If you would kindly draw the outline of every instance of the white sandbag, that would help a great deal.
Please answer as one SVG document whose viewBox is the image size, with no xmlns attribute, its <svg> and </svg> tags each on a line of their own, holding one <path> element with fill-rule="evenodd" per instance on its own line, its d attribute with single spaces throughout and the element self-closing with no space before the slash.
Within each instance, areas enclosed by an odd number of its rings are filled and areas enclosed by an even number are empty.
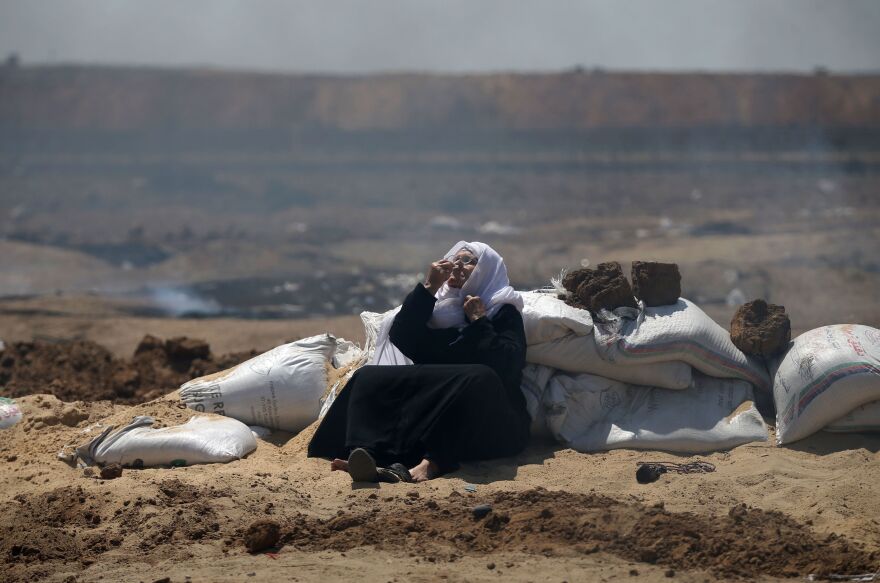
<svg viewBox="0 0 880 583">
<path fill-rule="evenodd" d="M 544 393 L 549 385 L 550 380 L 556 371 L 550 367 L 534 364 L 527 364 L 523 371 L 521 389 L 525 398 L 527 410 L 532 420 L 530 431 L 531 438 L 548 438 L 552 436 L 547 425 L 543 403 Z"/>
<path fill-rule="evenodd" d="M 588 373 L 632 384 L 653 386 L 671 389 L 683 389 L 689 387 L 692 381 L 692 367 L 684 362 L 674 361 L 650 363 L 610 362 L 602 358 L 597 349 L 593 334 L 585 336 L 570 335 L 527 347 L 526 362 L 544 365 L 570 373 Z"/>
<path fill-rule="evenodd" d="M 880 399 L 880 330 L 866 326 L 846 324 L 821 327 L 798 336 L 779 364 L 774 377 L 773 391 L 777 414 L 777 444 L 790 443 L 816 432 L 861 406 Z"/>
<path fill-rule="evenodd" d="M 875 401 L 856 408 L 852 411 L 835 421 L 824 427 L 824 431 L 835 432 L 880 432 L 880 401 Z"/>
<path fill-rule="evenodd" d="M 767 429 L 754 405 L 752 388 L 747 382 L 729 379 L 716 379 L 695 372 L 693 388 L 677 391 L 630 385 L 592 375 L 557 375 L 552 378 L 544 397 L 545 412 L 550 429 L 556 439 L 567 446 L 583 452 L 600 451 L 619 448 L 647 449 L 686 453 L 699 453 L 727 449 L 749 442 L 767 440 Z"/>
<path fill-rule="evenodd" d="M 410 365 L 414 362 L 407 357 L 391 342 L 383 342 L 381 347 L 377 353 L 378 339 L 382 332 L 382 327 L 387 326 L 386 335 L 390 329 L 394 317 L 402 306 L 398 306 L 384 313 L 362 312 L 360 316 L 365 328 L 365 335 L 366 339 L 364 351 L 366 363 L 374 365 Z"/>
<path fill-rule="evenodd" d="M 384 319 L 401 308 L 399 306 L 383 313 L 365 311 L 360 313 L 361 320 L 364 326 L 365 336 L 365 341 L 364 350 L 367 360 L 371 359 L 375 351 L 378 334 Z"/>
<path fill-rule="evenodd" d="M 598 352 L 607 361 L 620 364 L 651 363 L 673 361 L 683 361 L 707 375 L 720 378 L 735 378 L 747 381 L 760 390 L 770 390 L 770 377 L 762 360 L 746 355 L 735 346 L 730 339 L 729 332 L 716 323 L 698 307 L 688 300 L 681 298 L 675 305 L 641 308 L 618 308 L 612 313 L 605 311 L 612 319 L 606 322 L 594 321 L 594 330 Z"/>
<path fill-rule="evenodd" d="M 539 292 L 521 292 L 524 303 L 522 315 L 527 343 L 529 345 L 545 342 L 573 334 L 578 336 L 591 335 L 593 326 L 592 318 L 589 311 L 572 307 L 556 297 L 556 292 L 551 293 Z"/>
<path fill-rule="evenodd" d="M 75 449 L 78 457 L 88 464 L 118 463 L 125 466 L 133 465 L 146 467 L 176 465 L 180 466 L 204 463 L 227 462 L 242 458 L 254 450 L 257 445 L 254 435 L 246 425 L 234 419 L 210 416 L 195 416 L 182 425 L 157 429 L 150 428 L 155 419 L 145 416 L 137 416 L 130 424 L 114 431 L 112 426 L 89 442 Z"/>
<path fill-rule="evenodd" d="M 191 409 L 210 412 L 234 418 L 248 424 L 294 432 L 300 431 L 318 418 L 320 400 L 327 386 L 327 368 L 336 348 L 336 339 L 327 333 L 280 346 L 227 370 L 192 380 L 181 386 L 180 398 Z"/>
</svg>

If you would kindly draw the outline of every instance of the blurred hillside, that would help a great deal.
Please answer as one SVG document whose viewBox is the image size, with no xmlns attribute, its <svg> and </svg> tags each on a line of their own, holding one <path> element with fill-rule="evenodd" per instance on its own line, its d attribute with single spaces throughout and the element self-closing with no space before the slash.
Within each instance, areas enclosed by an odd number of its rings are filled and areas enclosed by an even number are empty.
<svg viewBox="0 0 880 583">
<path fill-rule="evenodd" d="M 8 129 L 89 129 L 102 130 L 219 129 L 261 129 L 396 130 L 420 128 L 580 130 L 602 128 L 728 126 L 752 128 L 766 126 L 880 127 L 880 75 L 840 76 L 820 72 L 810 76 L 793 75 L 612 73 L 599 71 L 576 71 L 546 74 L 502 74 L 462 76 L 405 74 L 352 77 L 299 76 L 225 72 L 73 67 L 6 67 L 0 70 L 0 128 Z"/>
</svg>

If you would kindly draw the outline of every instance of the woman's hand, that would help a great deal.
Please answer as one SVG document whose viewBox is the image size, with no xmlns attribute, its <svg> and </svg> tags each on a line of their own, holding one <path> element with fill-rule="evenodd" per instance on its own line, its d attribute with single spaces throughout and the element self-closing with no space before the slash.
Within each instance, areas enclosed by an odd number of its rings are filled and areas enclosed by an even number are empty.
<svg viewBox="0 0 880 583">
<path fill-rule="evenodd" d="M 453 263 L 446 259 L 441 259 L 431 264 L 424 285 L 429 292 L 433 295 L 439 290 L 442 285 L 449 277 L 453 269 Z"/>
<path fill-rule="evenodd" d="M 480 297 L 468 295 L 463 305 L 463 309 L 468 320 L 468 321 L 472 322 L 484 316 L 486 312 L 485 307 Z"/>
</svg>

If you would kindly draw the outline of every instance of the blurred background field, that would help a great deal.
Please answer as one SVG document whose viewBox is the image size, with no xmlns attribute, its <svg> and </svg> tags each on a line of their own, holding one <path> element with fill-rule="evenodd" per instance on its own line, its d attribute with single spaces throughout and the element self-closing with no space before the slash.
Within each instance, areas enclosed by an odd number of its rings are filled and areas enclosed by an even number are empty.
<svg viewBox="0 0 880 583">
<path fill-rule="evenodd" d="M 488 241 L 505 255 L 514 284 L 523 289 L 545 286 L 561 270 L 604 261 L 663 260 L 681 264 L 684 292 L 725 326 L 737 304 L 758 297 L 787 306 L 796 333 L 825 324 L 852 322 L 880 326 L 876 296 L 880 286 L 880 75 L 621 73 L 587 69 L 545 74 L 319 76 L 114 67 L 25 66 L 10 60 L 0 71 L 0 324 L 6 340 L 91 338 L 128 353 L 137 337 L 111 330 L 212 330 L 208 319 L 221 318 L 223 332 L 214 339 L 231 350 L 259 347 L 325 326 L 360 341 L 359 311 L 382 311 L 398 303 L 431 261 L 459 239 Z"/>
</svg>

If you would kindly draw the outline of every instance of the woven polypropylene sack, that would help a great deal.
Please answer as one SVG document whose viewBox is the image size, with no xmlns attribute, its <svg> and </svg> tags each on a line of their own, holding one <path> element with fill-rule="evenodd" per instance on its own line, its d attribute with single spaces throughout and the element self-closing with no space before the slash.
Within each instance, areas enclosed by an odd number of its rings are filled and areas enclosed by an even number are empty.
<svg viewBox="0 0 880 583">
<path fill-rule="evenodd" d="M 537 344 L 571 335 L 581 336 L 592 335 L 593 322 L 589 311 L 575 308 L 558 299 L 554 294 L 537 292 L 522 292 L 524 304 L 522 315 L 527 345 Z"/>
<path fill-rule="evenodd" d="M 807 332 L 796 338 L 779 364 L 774 377 L 773 391 L 777 414 L 777 444 L 794 442 L 826 427 L 859 407 L 880 399 L 880 330 L 866 326 L 846 324 L 821 327 Z"/>
<path fill-rule="evenodd" d="M 76 450 L 78 456 L 90 464 L 118 463 L 122 465 L 140 465 L 144 467 L 226 462 L 242 458 L 254 450 L 257 445 L 253 432 L 244 424 L 234 419 L 212 416 L 195 416 L 182 425 L 152 429 L 153 418 L 139 415 L 128 425 L 113 431 L 109 429 Z"/>
<path fill-rule="evenodd" d="M 317 419 L 320 408 L 320 400 L 327 388 L 327 369 L 335 351 L 336 339 L 327 333 L 279 346 L 230 369 L 192 380 L 181 386 L 180 398 L 191 409 L 219 414 L 234 418 L 247 424 L 294 432 L 299 431 Z"/>
<path fill-rule="evenodd" d="M 761 359 L 747 356 L 732 343 L 729 332 L 716 323 L 697 306 L 688 300 L 682 298 L 674 305 L 635 309 L 621 308 L 614 311 L 612 320 L 605 322 L 593 321 L 598 353 L 608 362 L 629 364 L 680 361 L 688 363 L 696 370 L 713 377 L 743 379 L 761 390 L 770 390 L 770 378 L 766 367 Z"/>
<path fill-rule="evenodd" d="M 836 432 L 880 432 L 880 401 L 874 401 L 856 408 L 823 428 L 825 431 Z"/>
<path fill-rule="evenodd" d="M 767 429 L 753 402 L 753 390 L 748 382 L 732 379 L 716 379 L 695 372 L 693 387 L 680 391 L 630 385 L 592 375 L 555 375 L 543 397 L 548 425 L 555 438 L 565 445 L 582 452 L 601 451 L 619 448 L 648 449 L 687 453 L 697 453 L 728 449 L 744 443 L 767 440 Z"/>
<path fill-rule="evenodd" d="M 581 336 L 570 335 L 546 342 L 528 346 L 526 358 L 527 362 L 544 365 L 569 373 L 588 373 L 632 384 L 653 386 L 671 389 L 683 389 L 689 387 L 692 381 L 692 368 L 686 362 L 673 361 L 649 363 L 609 362 L 600 356 L 593 335 Z"/>
</svg>

